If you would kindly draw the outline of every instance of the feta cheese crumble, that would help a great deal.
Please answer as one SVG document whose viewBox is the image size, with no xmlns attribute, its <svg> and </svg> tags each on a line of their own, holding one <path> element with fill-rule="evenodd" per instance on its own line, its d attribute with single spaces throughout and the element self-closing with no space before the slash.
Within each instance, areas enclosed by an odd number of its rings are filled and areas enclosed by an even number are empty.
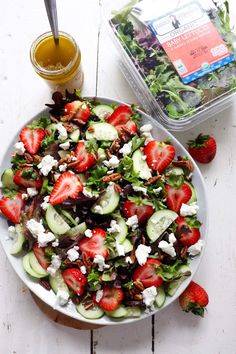
<svg viewBox="0 0 236 354">
<path fill-rule="evenodd" d="M 43 225 L 42 224 L 42 220 L 39 221 L 41 222 L 37 222 L 35 219 L 31 219 L 27 221 L 26 226 L 33 236 L 34 237 L 36 238 L 38 242 L 40 247 L 46 247 L 48 243 L 53 241 L 55 240 L 55 236 L 54 234 L 50 232 L 46 233 Z"/>
<path fill-rule="evenodd" d="M 128 256 L 125 258 L 125 262 L 129 264 L 133 264 L 133 262 L 130 256 Z"/>
<path fill-rule="evenodd" d="M 93 196 L 92 192 L 88 189 L 84 187 L 83 190 L 84 197 L 85 196 L 89 198 L 92 198 Z"/>
<path fill-rule="evenodd" d="M 25 150 L 25 148 L 23 142 L 17 142 L 14 146 L 15 152 L 16 154 L 22 156 L 24 154 Z"/>
<path fill-rule="evenodd" d="M 155 299 L 157 295 L 157 290 L 155 286 L 150 286 L 152 287 L 149 287 L 142 291 L 143 301 L 147 307 L 151 307 L 154 303 Z"/>
<path fill-rule="evenodd" d="M 133 216 L 127 219 L 126 224 L 128 226 L 132 228 L 132 230 L 134 230 L 138 228 L 138 220 L 137 215 L 133 215 Z"/>
<path fill-rule="evenodd" d="M 56 309 L 58 305 L 63 306 L 67 304 L 69 299 L 69 294 L 65 291 L 61 289 L 59 289 L 56 295 L 56 302 L 55 307 Z"/>
<path fill-rule="evenodd" d="M 59 245 L 59 239 L 55 239 L 55 240 L 56 241 L 52 242 L 52 246 L 54 247 L 58 247 Z"/>
<path fill-rule="evenodd" d="M 50 204 L 49 202 L 50 196 L 48 195 L 49 196 L 45 196 L 42 203 L 41 202 L 41 207 L 44 211 L 47 210 L 47 209 Z"/>
<path fill-rule="evenodd" d="M 159 188 L 153 189 L 153 192 L 157 195 L 162 191 L 162 187 L 157 187 Z"/>
<path fill-rule="evenodd" d="M 116 220 L 111 220 L 110 224 L 110 228 L 109 228 L 106 230 L 110 233 L 117 233 L 121 231 L 121 229 L 119 225 Z"/>
<path fill-rule="evenodd" d="M 37 166 L 39 170 L 40 169 L 41 174 L 45 176 L 48 176 L 49 172 L 51 171 L 53 167 L 56 167 L 58 163 L 57 160 L 54 159 L 53 156 L 49 155 L 44 156 L 41 161 Z"/>
<path fill-rule="evenodd" d="M 59 134 L 58 139 L 64 141 L 62 140 L 66 140 L 68 136 L 67 131 L 63 125 L 62 123 L 58 123 L 56 127 L 57 131 L 58 129 Z"/>
<path fill-rule="evenodd" d="M 17 238 L 17 234 L 15 226 L 10 226 L 8 229 L 8 235 L 10 239 L 15 240 L 13 239 Z"/>
<path fill-rule="evenodd" d="M 95 205 L 94 210 L 95 213 L 100 213 L 102 211 L 102 207 L 99 205 Z"/>
<path fill-rule="evenodd" d="M 204 243 L 203 240 L 200 239 L 199 241 L 188 248 L 188 252 L 190 256 L 195 256 L 201 253 Z"/>
<path fill-rule="evenodd" d="M 131 153 L 132 149 L 132 141 L 130 141 L 130 142 L 123 145 L 123 146 L 119 151 L 119 153 L 123 154 L 123 156 L 128 155 Z"/>
<path fill-rule="evenodd" d="M 149 169 L 144 169 L 139 172 L 139 177 L 142 179 L 147 180 L 152 177 L 151 170 Z"/>
<path fill-rule="evenodd" d="M 171 257 L 175 257 L 176 256 L 175 247 L 174 249 L 173 244 L 169 243 L 166 241 L 163 240 L 159 242 L 158 247 L 165 253 L 171 256 Z"/>
<path fill-rule="evenodd" d="M 38 236 L 38 242 L 40 247 L 46 247 L 48 243 L 54 241 L 55 239 L 55 235 L 53 233 L 49 232 L 45 233 L 44 231 L 43 233 L 39 233 Z"/>
<path fill-rule="evenodd" d="M 96 295 L 96 301 L 98 304 L 101 300 L 103 296 L 103 290 L 97 290 Z"/>
<path fill-rule="evenodd" d="M 70 142 L 66 141 L 68 142 L 66 142 L 59 144 L 59 147 L 63 149 L 64 150 L 68 150 L 70 147 Z"/>
<path fill-rule="evenodd" d="M 146 132 L 150 132 L 153 128 L 151 124 L 149 122 L 148 124 L 144 124 L 144 125 L 140 127 L 140 132 L 142 133 Z"/>
<path fill-rule="evenodd" d="M 67 168 L 67 164 L 66 163 L 62 163 L 64 164 L 59 165 L 59 171 L 61 172 L 65 172 Z"/>
<path fill-rule="evenodd" d="M 113 169 L 118 167 L 119 166 L 119 162 L 120 162 L 116 155 L 111 155 L 110 159 L 109 160 L 105 160 L 104 159 L 103 164 L 110 169 Z"/>
<path fill-rule="evenodd" d="M 145 195 L 147 195 L 147 188 L 143 187 L 133 184 L 132 183 L 132 187 L 135 192 L 141 192 Z"/>
<path fill-rule="evenodd" d="M 56 273 L 59 268 L 60 268 L 61 264 L 61 258 L 57 255 L 52 255 L 51 262 L 50 266 L 47 269 L 47 271 L 52 277 L 55 276 Z"/>
<path fill-rule="evenodd" d="M 86 267 L 84 265 L 80 267 L 80 270 L 82 274 L 86 274 L 87 272 Z"/>
<path fill-rule="evenodd" d="M 174 244 L 176 242 L 176 238 L 174 234 L 175 233 L 171 233 L 170 235 L 169 233 L 169 243 Z"/>
<path fill-rule="evenodd" d="M 116 249 L 119 256 L 124 256 L 125 254 L 124 246 L 123 245 L 118 243 L 117 241 L 116 244 Z"/>
<path fill-rule="evenodd" d="M 93 261 L 96 264 L 98 264 L 98 270 L 100 271 L 104 271 L 102 270 L 110 268 L 110 266 L 106 264 L 105 265 L 105 260 L 103 256 L 99 255 L 96 255 Z"/>
<path fill-rule="evenodd" d="M 135 255 L 139 264 L 142 265 L 144 265 L 146 263 L 148 256 L 151 251 L 151 247 L 150 246 L 146 246 L 142 244 L 140 244 L 137 248 L 135 252 Z"/>
<path fill-rule="evenodd" d="M 196 215 L 199 209 L 199 206 L 195 203 L 191 203 L 190 205 L 183 203 L 182 203 L 180 211 L 180 215 L 184 217 L 187 216 L 192 216 Z"/>
<path fill-rule="evenodd" d="M 23 200 L 28 199 L 29 195 L 25 193 L 24 194 L 23 192 L 21 196 Z"/>
<path fill-rule="evenodd" d="M 68 259 L 72 262 L 78 259 L 79 257 L 79 251 L 78 253 L 79 248 L 78 246 L 74 246 L 74 247 L 68 250 L 67 253 Z"/>
<path fill-rule="evenodd" d="M 90 229 L 86 229 L 85 233 L 84 234 L 86 237 L 91 238 L 92 236 L 92 230 Z"/>
<path fill-rule="evenodd" d="M 32 187 L 33 188 L 27 188 L 27 192 L 30 197 L 33 197 L 37 195 L 38 193 L 37 189 Z"/>
</svg>

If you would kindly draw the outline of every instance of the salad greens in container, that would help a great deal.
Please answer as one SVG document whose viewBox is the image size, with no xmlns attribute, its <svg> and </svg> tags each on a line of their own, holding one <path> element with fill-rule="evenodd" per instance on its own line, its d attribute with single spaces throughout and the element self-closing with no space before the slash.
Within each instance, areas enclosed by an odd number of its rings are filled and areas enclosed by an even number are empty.
<svg viewBox="0 0 236 354">
<path fill-rule="evenodd" d="M 150 0 L 135 1 L 130 2 L 118 11 L 114 11 L 114 4 L 109 5 L 113 6 L 112 17 L 108 20 L 114 42 L 119 50 L 121 58 L 121 68 L 134 90 L 139 100 L 147 112 L 153 116 L 163 125 L 172 130 L 185 130 L 203 121 L 227 107 L 234 97 L 236 85 L 236 64 L 235 59 L 236 37 L 232 29 L 228 2 L 218 2 L 210 0 L 203 1 L 173 0 L 166 2 Z M 124 6 L 124 2 L 119 2 L 119 6 Z"/>
</svg>

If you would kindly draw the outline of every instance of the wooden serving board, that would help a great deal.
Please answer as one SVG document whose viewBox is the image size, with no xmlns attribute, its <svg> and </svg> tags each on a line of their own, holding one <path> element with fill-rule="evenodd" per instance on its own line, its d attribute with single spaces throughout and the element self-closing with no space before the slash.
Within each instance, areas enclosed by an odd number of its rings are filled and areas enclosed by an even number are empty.
<svg viewBox="0 0 236 354">
<path fill-rule="evenodd" d="M 49 306 L 40 299 L 32 292 L 30 291 L 32 297 L 34 301 L 40 310 L 51 320 L 64 326 L 70 327 L 75 329 L 84 330 L 91 330 L 100 328 L 105 326 L 91 324 L 81 321 L 75 319 L 61 313 Z"/>
</svg>

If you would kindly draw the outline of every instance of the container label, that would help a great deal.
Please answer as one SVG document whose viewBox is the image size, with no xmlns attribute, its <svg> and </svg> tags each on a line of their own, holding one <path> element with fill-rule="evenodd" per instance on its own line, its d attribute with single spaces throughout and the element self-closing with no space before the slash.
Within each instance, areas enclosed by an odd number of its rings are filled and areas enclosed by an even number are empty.
<svg viewBox="0 0 236 354">
<path fill-rule="evenodd" d="M 223 66 L 234 60 L 234 55 L 230 53 L 224 41 L 206 13 L 198 2 L 195 1 L 168 13 L 163 16 L 146 22 L 147 24 L 155 34 L 178 73 L 184 83 L 188 83 L 205 75 L 206 74 Z"/>
</svg>

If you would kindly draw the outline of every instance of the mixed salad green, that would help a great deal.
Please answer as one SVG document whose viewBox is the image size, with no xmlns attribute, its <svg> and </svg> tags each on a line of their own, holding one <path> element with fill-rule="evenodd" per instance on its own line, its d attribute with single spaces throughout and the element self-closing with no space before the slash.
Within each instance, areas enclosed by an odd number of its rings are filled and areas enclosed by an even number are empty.
<svg viewBox="0 0 236 354">
<path fill-rule="evenodd" d="M 135 107 L 84 100 L 76 90 L 73 94 L 66 92 L 65 96 L 58 92 L 53 94 L 54 103 L 49 105 L 50 113 L 34 121 L 21 130 L 19 140 L 15 145 L 10 168 L 4 171 L 1 178 L 2 183 L 0 205 L 1 212 L 9 221 L 9 236 L 12 240 L 11 255 L 21 255 L 24 269 L 30 277 L 39 279 L 40 284 L 50 291 L 56 292 L 55 298 L 58 306 L 63 306 L 72 301 L 81 315 L 89 319 L 100 318 L 105 314 L 111 317 L 119 318 L 140 316 L 143 309 L 149 311 L 164 305 L 166 296 L 173 296 L 179 286 L 191 273 L 189 265 L 190 258 L 199 254 L 203 246 L 200 233 L 201 224 L 197 218 L 197 194 L 192 183 L 193 163 L 186 157 L 176 157 L 176 151 L 170 141 L 158 141 L 153 138 L 151 124 L 142 125 L 141 116 Z"/>
</svg>

